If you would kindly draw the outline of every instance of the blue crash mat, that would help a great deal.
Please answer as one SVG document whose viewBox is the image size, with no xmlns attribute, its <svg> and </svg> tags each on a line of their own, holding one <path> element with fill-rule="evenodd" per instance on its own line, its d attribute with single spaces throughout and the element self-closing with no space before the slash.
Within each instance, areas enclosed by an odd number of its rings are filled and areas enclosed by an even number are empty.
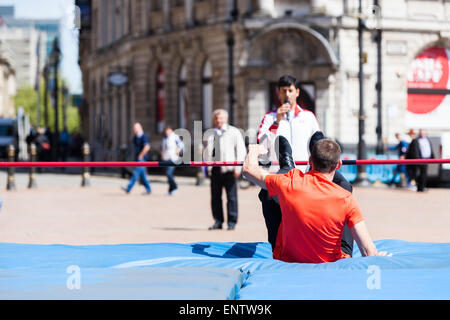
<svg viewBox="0 0 450 320">
<path fill-rule="evenodd" d="M 0 299 L 222 299 L 262 300 L 293 299 L 450 299 L 450 244 L 408 242 L 397 240 L 381 240 L 375 242 L 377 249 L 393 253 L 394 257 L 362 257 L 355 244 L 354 258 L 340 260 L 334 263 L 314 264 L 289 263 L 273 260 L 269 243 L 215 243 L 207 242 L 188 244 L 138 244 L 85 246 L 0 244 Z M 66 284 L 71 274 L 66 271 L 71 265 L 80 269 L 80 290 L 69 290 Z"/>
<path fill-rule="evenodd" d="M 31 269 L 17 268 L 0 270 L 0 299 L 5 300 L 95 300 L 99 299 L 116 300 L 139 299 L 152 300 L 189 300 L 193 299 L 208 300 L 236 300 L 237 293 L 243 284 L 244 276 L 239 270 L 220 268 L 175 268 L 130 268 L 124 269 L 102 268 L 80 268 L 79 286 L 75 287 L 76 282 L 71 278 L 74 274 L 71 269 L 57 268 L 45 268 Z"/>
</svg>

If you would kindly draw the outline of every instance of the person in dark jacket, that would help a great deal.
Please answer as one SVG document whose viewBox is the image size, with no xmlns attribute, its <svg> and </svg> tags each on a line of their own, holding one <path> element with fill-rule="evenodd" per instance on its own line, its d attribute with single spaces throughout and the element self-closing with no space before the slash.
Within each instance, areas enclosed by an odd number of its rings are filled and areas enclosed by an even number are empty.
<svg viewBox="0 0 450 320">
<path fill-rule="evenodd" d="M 426 130 L 420 129 L 418 137 L 412 140 L 408 149 L 406 159 L 430 159 L 434 158 L 434 155 L 431 141 L 427 136 Z M 417 165 L 418 172 L 418 176 L 416 177 L 417 191 L 419 192 L 423 192 L 426 190 L 427 174 L 427 169 L 428 165 Z"/>
<path fill-rule="evenodd" d="M 133 127 L 134 135 L 133 142 L 135 149 L 135 160 L 141 162 L 146 161 L 151 147 L 148 138 L 143 129 L 140 123 L 135 123 Z M 149 182 L 146 176 L 146 167 L 135 167 L 131 178 L 127 187 L 126 188 L 122 188 L 127 194 L 131 191 L 135 184 L 140 178 L 146 190 L 146 195 L 151 195 L 151 187 Z"/>
</svg>

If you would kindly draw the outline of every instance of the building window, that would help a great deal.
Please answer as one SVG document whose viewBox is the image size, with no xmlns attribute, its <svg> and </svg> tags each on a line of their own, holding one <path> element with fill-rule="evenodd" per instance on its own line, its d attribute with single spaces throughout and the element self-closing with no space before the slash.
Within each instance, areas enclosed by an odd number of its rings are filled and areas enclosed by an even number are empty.
<svg viewBox="0 0 450 320">
<path fill-rule="evenodd" d="M 203 66 L 202 81 L 202 115 L 203 129 L 205 130 L 212 127 L 212 117 L 213 95 L 213 89 L 212 78 L 213 72 L 212 65 L 208 59 Z"/>
<path fill-rule="evenodd" d="M 187 69 L 186 64 L 183 63 L 182 67 L 180 68 L 178 86 L 178 127 L 181 128 L 186 128 L 187 121 L 188 117 L 187 108 Z"/>
<path fill-rule="evenodd" d="M 166 103 L 165 84 L 165 76 L 164 69 L 160 66 L 157 71 L 156 88 L 157 95 L 156 108 L 156 133 L 160 135 L 163 131 L 165 126 L 165 107 Z"/>
<path fill-rule="evenodd" d="M 182 7 L 184 6 L 184 2 L 186 1 L 183 0 L 175 0 L 174 2 L 174 6 L 177 7 Z"/>
<path fill-rule="evenodd" d="M 164 0 L 152 0 L 151 3 L 151 11 L 161 11 L 162 9 L 162 1 Z"/>
</svg>

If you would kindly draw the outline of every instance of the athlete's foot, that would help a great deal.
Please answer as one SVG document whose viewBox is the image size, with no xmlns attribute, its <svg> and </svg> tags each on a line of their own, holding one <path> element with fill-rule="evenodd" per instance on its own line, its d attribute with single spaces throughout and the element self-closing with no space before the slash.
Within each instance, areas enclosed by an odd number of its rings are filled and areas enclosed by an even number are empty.
<svg viewBox="0 0 450 320">
<path fill-rule="evenodd" d="M 287 139 L 283 136 L 278 136 L 275 145 L 278 146 L 278 158 L 280 169 L 281 170 L 286 171 L 284 170 L 290 171 L 291 169 L 295 168 L 295 164 L 293 159 L 292 156 L 292 150 L 290 145 Z"/>
</svg>

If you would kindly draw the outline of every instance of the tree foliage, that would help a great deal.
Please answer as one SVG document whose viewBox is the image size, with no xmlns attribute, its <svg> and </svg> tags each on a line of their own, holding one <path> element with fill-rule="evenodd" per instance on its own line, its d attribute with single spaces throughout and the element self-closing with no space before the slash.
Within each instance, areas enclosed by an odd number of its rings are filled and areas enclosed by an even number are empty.
<svg viewBox="0 0 450 320">
<path fill-rule="evenodd" d="M 38 95 L 34 88 L 30 86 L 26 86 L 19 89 L 14 100 L 15 102 L 16 114 L 19 107 L 23 107 L 26 115 L 28 115 L 30 119 L 30 123 L 36 126 L 37 112 L 37 103 Z M 79 113 L 78 107 L 74 106 L 70 95 L 67 102 L 67 126 L 69 133 L 81 133 L 81 119 Z M 47 93 L 48 105 L 48 126 L 52 132 L 55 128 L 55 110 L 54 105 L 53 91 Z M 65 98 L 61 89 L 65 83 L 59 78 L 59 89 L 60 87 L 58 98 L 58 111 L 59 131 L 63 130 L 63 109 Z M 45 101 L 44 97 L 45 93 L 45 86 L 44 81 L 41 81 L 40 86 L 40 122 L 37 126 L 45 127 Z"/>
</svg>

